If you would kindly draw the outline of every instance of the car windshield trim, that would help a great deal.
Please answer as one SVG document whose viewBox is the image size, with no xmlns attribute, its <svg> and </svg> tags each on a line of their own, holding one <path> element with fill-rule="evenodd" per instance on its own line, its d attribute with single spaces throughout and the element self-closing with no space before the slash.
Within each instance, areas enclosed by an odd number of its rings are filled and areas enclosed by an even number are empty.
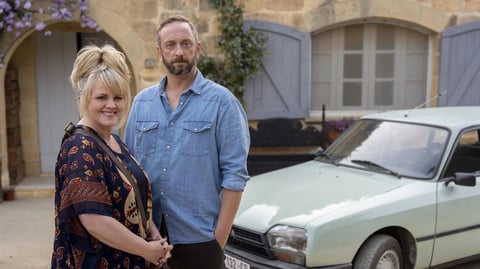
<svg viewBox="0 0 480 269">
<path fill-rule="evenodd" d="M 338 164 L 337 160 L 336 160 L 326 152 L 324 151 L 319 151 L 316 153 L 314 154 L 318 157 L 315 159 L 319 160 L 320 158 L 329 160 L 330 162 L 336 166 L 338 166 Z"/>
</svg>

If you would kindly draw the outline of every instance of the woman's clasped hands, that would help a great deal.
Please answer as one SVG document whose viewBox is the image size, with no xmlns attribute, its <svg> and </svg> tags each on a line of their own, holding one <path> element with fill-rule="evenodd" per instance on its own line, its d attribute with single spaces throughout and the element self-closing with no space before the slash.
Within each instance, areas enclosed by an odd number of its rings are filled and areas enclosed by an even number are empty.
<svg viewBox="0 0 480 269">
<path fill-rule="evenodd" d="M 171 250 L 173 249 L 173 245 L 169 245 L 166 238 L 162 238 L 158 236 L 147 242 L 149 246 L 148 245 L 148 250 L 143 256 L 146 260 L 155 265 L 160 268 L 171 256 Z"/>
</svg>

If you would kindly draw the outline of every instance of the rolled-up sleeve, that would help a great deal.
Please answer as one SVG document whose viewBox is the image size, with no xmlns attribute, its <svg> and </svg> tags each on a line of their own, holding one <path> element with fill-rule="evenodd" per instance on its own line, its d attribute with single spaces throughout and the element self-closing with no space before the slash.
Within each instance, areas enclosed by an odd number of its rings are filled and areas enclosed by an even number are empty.
<svg viewBox="0 0 480 269">
<path fill-rule="evenodd" d="M 242 191 L 244 188 L 249 178 L 247 166 L 247 162 L 250 140 L 247 117 L 240 103 L 236 98 L 232 98 L 222 105 L 217 128 L 218 139 L 217 139 L 219 154 L 219 163 L 222 180 L 221 184 L 223 188 L 235 191 Z"/>
</svg>

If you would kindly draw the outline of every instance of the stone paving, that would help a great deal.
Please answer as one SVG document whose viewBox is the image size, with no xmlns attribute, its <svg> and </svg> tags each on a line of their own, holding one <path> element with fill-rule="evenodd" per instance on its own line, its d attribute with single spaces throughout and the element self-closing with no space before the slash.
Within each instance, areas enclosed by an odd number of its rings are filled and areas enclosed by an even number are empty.
<svg viewBox="0 0 480 269">
<path fill-rule="evenodd" d="M 46 269 L 50 268 L 50 262 L 53 240 L 54 219 L 53 204 L 53 195 L 54 187 L 53 178 L 49 177 L 42 177 L 40 178 L 25 178 L 16 188 L 16 198 L 13 200 L 0 202 L 0 269 Z M 471 263 L 456 267 L 452 267 L 448 269 L 480 269 L 480 261 L 476 261 Z"/>
<path fill-rule="evenodd" d="M 50 259 L 52 250 L 54 222 L 53 201 L 53 196 L 49 197 L 33 198 L 17 198 L 11 201 L 4 201 L 0 203 L 0 269 L 45 269 L 50 268 Z"/>
</svg>

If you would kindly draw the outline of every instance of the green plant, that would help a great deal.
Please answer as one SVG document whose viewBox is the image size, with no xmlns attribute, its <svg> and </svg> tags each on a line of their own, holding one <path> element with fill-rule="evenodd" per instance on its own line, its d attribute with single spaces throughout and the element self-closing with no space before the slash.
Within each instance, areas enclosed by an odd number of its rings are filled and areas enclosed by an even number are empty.
<svg viewBox="0 0 480 269">
<path fill-rule="evenodd" d="M 261 66 L 261 58 L 267 54 L 267 48 L 266 46 L 267 36 L 252 29 L 244 31 L 243 26 L 243 4 L 237 4 L 235 0 L 212 0 L 214 7 L 220 12 L 219 21 L 221 34 L 218 39 L 217 46 L 225 56 L 222 61 L 219 56 L 216 58 L 202 55 L 198 64 L 199 68 L 205 76 L 223 85 L 232 91 L 235 96 L 243 103 L 244 83 L 246 79 L 251 78 L 258 72 Z"/>
</svg>

